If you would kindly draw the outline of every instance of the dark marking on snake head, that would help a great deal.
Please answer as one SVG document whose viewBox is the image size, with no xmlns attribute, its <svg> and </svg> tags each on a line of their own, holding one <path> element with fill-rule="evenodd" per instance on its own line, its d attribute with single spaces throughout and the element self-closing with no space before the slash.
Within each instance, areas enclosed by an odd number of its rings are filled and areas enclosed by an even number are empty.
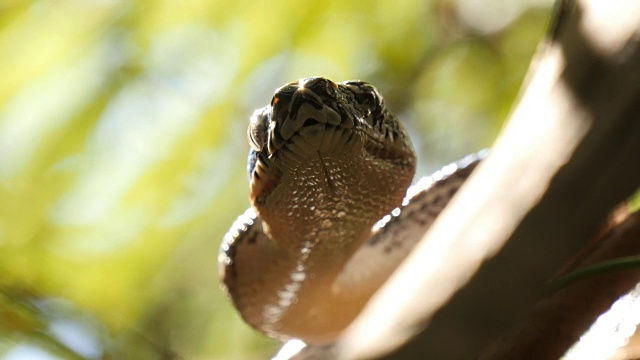
<svg viewBox="0 0 640 360">
<path fill-rule="evenodd" d="M 257 235 L 259 235 L 255 232 L 252 232 L 250 236 L 247 239 L 247 244 L 252 244 L 252 245 L 256 243 L 257 239 Z"/>
</svg>

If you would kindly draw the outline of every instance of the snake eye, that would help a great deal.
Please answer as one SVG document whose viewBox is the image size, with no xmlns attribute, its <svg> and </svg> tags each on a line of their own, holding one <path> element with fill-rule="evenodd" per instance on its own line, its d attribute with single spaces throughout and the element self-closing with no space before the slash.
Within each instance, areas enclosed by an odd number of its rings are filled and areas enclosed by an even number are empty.
<svg viewBox="0 0 640 360">
<path fill-rule="evenodd" d="M 377 88 L 370 84 L 359 80 L 355 80 L 353 81 L 347 81 L 342 83 L 351 93 L 355 100 L 357 106 L 364 116 L 365 121 L 372 127 L 378 127 L 385 119 L 385 106 L 383 98 L 377 89 Z"/>
<path fill-rule="evenodd" d="M 381 95 L 377 89 L 372 85 L 368 83 L 361 81 L 356 80 L 352 81 L 347 81 L 343 83 L 353 94 L 356 100 L 364 109 L 368 110 L 373 113 L 379 112 L 383 107 L 383 99 Z"/>
<path fill-rule="evenodd" d="M 248 129 L 247 133 L 249 142 L 252 149 L 259 153 L 262 150 L 266 142 L 268 134 L 269 110 L 269 106 L 259 109 L 252 115 Z"/>
</svg>

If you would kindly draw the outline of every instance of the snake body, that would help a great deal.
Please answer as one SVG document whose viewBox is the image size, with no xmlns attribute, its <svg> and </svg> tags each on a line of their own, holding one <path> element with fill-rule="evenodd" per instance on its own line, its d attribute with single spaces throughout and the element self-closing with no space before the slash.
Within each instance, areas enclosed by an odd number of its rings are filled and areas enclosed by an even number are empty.
<svg viewBox="0 0 640 360">
<path fill-rule="evenodd" d="M 238 218 L 224 238 L 219 255 L 219 270 L 222 286 L 246 322 L 269 336 L 283 340 L 297 337 L 308 343 L 324 343 L 334 340 L 354 319 L 372 295 L 384 282 L 421 237 L 471 172 L 480 159 L 474 156 L 449 166 L 407 190 L 415 173 L 416 158 L 410 139 L 399 120 L 390 112 L 376 88 L 366 82 L 350 81 L 337 84 L 321 76 L 290 83 L 276 90 L 270 105 L 256 111 L 250 122 L 248 134 L 250 144 L 249 165 L 251 208 Z"/>
</svg>

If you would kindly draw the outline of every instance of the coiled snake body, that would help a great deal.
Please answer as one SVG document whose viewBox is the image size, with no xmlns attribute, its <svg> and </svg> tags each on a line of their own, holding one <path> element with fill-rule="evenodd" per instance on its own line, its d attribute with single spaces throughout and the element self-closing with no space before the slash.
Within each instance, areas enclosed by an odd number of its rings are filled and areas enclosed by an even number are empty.
<svg viewBox="0 0 640 360">
<path fill-rule="evenodd" d="M 333 340 L 358 314 L 371 296 L 389 276 L 469 175 L 479 160 L 477 156 L 449 166 L 429 178 L 423 179 L 407 192 L 415 171 L 416 158 L 410 139 L 399 120 L 389 111 L 376 88 L 364 82 L 350 81 L 337 84 L 324 78 L 314 77 L 287 84 L 276 91 L 270 105 L 255 112 L 249 125 L 248 134 L 251 145 L 249 164 L 251 208 L 235 222 L 222 243 L 219 256 L 219 270 L 223 287 L 246 322 L 270 336 L 280 339 L 299 338 L 308 343 L 323 343 Z"/>
</svg>

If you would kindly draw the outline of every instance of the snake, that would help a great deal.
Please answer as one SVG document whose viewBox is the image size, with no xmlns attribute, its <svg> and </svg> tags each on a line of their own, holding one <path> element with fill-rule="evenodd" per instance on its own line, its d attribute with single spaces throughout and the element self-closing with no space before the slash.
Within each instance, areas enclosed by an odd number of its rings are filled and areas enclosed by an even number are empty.
<svg viewBox="0 0 640 360">
<path fill-rule="evenodd" d="M 223 239 L 218 256 L 218 267 L 221 286 L 245 322 L 266 335 L 279 340 L 299 339 L 308 344 L 322 344 L 334 341 L 361 311 L 372 296 L 385 282 L 427 230 L 484 156 L 478 153 L 446 166 L 410 187 L 416 171 L 416 154 L 408 133 L 398 118 L 389 109 L 377 88 L 363 81 L 334 82 L 324 77 L 310 77 L 286 84 L 276 90 L 270 104 L 255 111 L 251 117 L 247 131 L 250 147 L 248 161 L 250 208 L 237 218 Z"/>
</svg>

